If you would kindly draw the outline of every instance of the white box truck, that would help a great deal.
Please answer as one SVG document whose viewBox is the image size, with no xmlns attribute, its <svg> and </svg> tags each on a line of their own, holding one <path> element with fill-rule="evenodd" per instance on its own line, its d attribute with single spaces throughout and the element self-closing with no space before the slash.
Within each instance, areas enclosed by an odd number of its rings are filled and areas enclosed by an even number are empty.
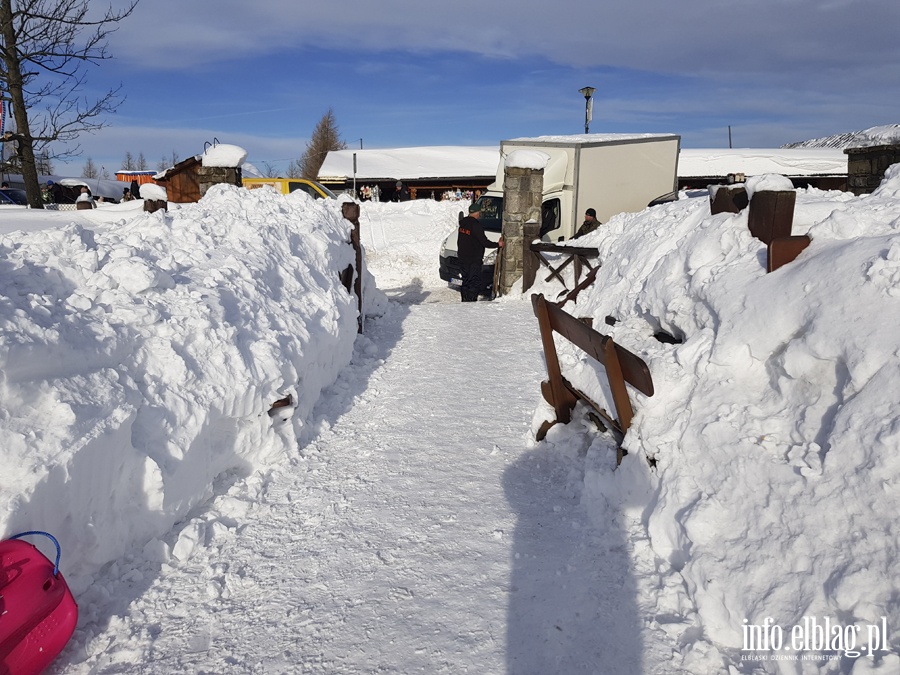
<svg viewBox="0 0 900 675">
<path fill-rule="evenodd" d="M 516 150 L 535 150 L 545 153 L 549 158 L 544 168 L 541 238 L 553 242 L 571 239 L 581 224 L 586 208 L 594 208 L 601 224 L 618 213 L 640 211 L 654 203 L 677 199 L 677 167 L 681 136 L 672 134 L 584 134 L 568 136 L 545 136 L 501 141 L 501 156 L 495 180 L 479 198 L 482 208 L 481 221 L 489 238 L 495 241 L 499 238 L 502 227 L 504 173 L 508 156 Z M 457 289 L 462 282 L 456 251 L 457 232 L 453 230 L 443 242 L 440 253 L 440 277 Z M 484 277 L 486 288 L 490 286 L 496 249 L 489 249 L 485 259 Z"/>
</svg>

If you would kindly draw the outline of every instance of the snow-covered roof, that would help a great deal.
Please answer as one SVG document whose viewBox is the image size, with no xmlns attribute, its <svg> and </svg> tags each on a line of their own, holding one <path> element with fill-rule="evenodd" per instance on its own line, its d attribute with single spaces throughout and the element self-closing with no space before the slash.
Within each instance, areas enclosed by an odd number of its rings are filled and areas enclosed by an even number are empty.
<svg viewBox="0 0 900 675">
<path fill-rule="evenodd" d="M 564 144 L 583 145 L 603 143 L 621 142 L 662 138 L 673 138 L 678 134 L 642 133 L 608 133 L 604 134 L 590 133 L 588 134 L 548 135 L 533 137 L 524 137 L 509 139 L 509 142 L 522 143 L 522 142 L 531 143 Z"/>
<path fill-rule="evenodd" d="M 780 174 L 787 176 L 812 176 L 847 175 L 847 157 L 841 149 L 809 148 L 795 149 L 777 148 L 775 149 L 681 149 L 678 164 L 678 178 L 725 176 L 731 173 L 743 173 L 747 175 Z"/>
<path fill-rule="evenodd" d="M 320 180 L 336 179 L 341 180 L 353 177 L 353 157 L 356 156 L 356 179 L 361 180 L 392 179 L 406 180 L 430 178 L 461 177 L 495 177 L 500 155 L 498 146 L 435 146 L 356 150 L 348 149 L 329 152 L 318 174 Z"/>
<path fill-rule="evenodd" d="M 500 157 L 499 146 L 440 146 L 330 151 L 319 173 L 319 180 L 345 180 L 353 177 L 353 155 L 357 157 L 356 180 L 445 178 L 456 177 L 495 177 Z M 847 171 L 847 157 L 841 149 L 825 148 L 723 149 L 682 149 L 679 156 L 678 177 L 683 178 L 725 176 L 731 173 L 743 173 L 749 176 L 775 173 L 790 176 L 812 176 L 845 175 Z M 657 134 L 591 134 L 566 136 L 543 136 L 532 139 L 520 138 L 513 141 L 542 140 L 548 142 L 592 142 L 666 136 Z"/>
</svg>

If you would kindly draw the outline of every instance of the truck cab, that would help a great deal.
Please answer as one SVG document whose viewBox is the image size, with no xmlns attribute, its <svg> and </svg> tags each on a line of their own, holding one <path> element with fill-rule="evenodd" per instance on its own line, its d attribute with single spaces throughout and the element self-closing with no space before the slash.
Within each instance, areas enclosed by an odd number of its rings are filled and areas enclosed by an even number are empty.
<svg viewBox="0 0 900 675">
<path fill-rule="evenodd" d="M 489 189 L 475 201 L 481 205 L 481 214 L 480 221 L 484 228 L 486 236 L 492 241 L 499 241 L 502 231 L 503 194 Z M 439 277 L 458 290 L 462 284 L 461 270 L 457 255 L 457 233 L 454 229 L 443 241 L 439 256 Z M 560 218 L 562 195 L 550 195 L 542 204 L 541 238 L 550 241 L 555 241 L 552 235 L 558 235 L 560 241 L 566 237 L 560 232 L 561 226 Z M 493 284 L 493 271 L 499 249 L 487 249 L 482 272 L 483 283 L 486 295 Z M 459 221 L 465 216 L 462 211 L 458 215 Z"/>
</svg>

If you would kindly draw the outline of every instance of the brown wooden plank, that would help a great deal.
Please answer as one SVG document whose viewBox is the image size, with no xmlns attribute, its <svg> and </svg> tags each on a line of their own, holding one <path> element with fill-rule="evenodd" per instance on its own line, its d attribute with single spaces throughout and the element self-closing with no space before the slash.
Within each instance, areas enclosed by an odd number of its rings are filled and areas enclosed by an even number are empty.
<svg viewBox="0 0 900 675">
<path fill-rule="evenodd" d="M 768 245 L 773 239 L 791 236 L 793 215 L 796 198 L 796 191 L 761 191 L 754 194 L 751 200 L 748 212 L 748 226 L 752 235 Z"/>
<path fill-rule="evenodd" d="M 572 395 L 564 385 L 554 341 L 549 316 L 550 306 L 542 295 L 532 295 L 533 309 L 538 320 L 543 349 L 548 372 L 549 385 L 545 391 L 542 386 L 545 399 L 549 391 L 551 399 L 549 401 L 554 408 L 557 420 L 563 423 L 568 423 L 571 418 L 571 411 L 574 407 L 575 401 Z"/>
<path fill-rule="evenodd" d="M 547 313 L 551 328 L 565 337 L 606 367 L 606 357 L 605 344 L 610 338 L 599 333 L 557 307 L 548 304 Z M 652 378 L 646 363 L 637 356 L 620 345 L 613 343 L 615 348 L 625 381 L 642 393 L 648 396 L 652 396 L 654 392 Z"/>
<path fill-rule="evenodd" d="M 721 213 L 738 213 L 746 207 L 748 203 L 748 196 L 744 186 L 710 186 L 710 211 L 712 216 Z M 713 190 L 715 194 L 715 198 L 712 197 Z"/>
<path fill-rule="evenodd" d="M 567 246 L 546 242 L 532 242 L 530 245 L 531 250 L 534 251 L 561 253 L 569 255 L 579 255 L 584 257 L 595 258 L 599 257 L 599 248 Z"/>
<path fill-rule="evenodd" d="M 778 237 L 772 240 L 768 246 L 768 253 L 767 272 L 772 272 L 784 265 L 794 261 L 801 252 L 807 248 L 811 241 L 808 235 L 797 235 L 799 236 Z"/>
<path fill-rule="evenodd" d="M 566 303 L 576 298 L 580 293 L 583 290 L 593 283 L 599 270 L 599 266 L 596 268 L 592 268 L 590 272 L 581 283 L 576 286 L 572 291 L 568 293 L 564 299 L 556 303 L 556 306 L 560 308 Z"/>
<path fill-rule="evenodd" d="M 562 264 L 555 268 L 552 267 L 549 263 L 545 261 L 547 266 L 551 270 L 551 274 L 547 277 L 546 277 L 545 281 L 549 281 L 555 276 L 565 287 L 565 282 L 561 274 L 562 270 L 569 265 L 573 261 L 574 257 L 568 257 Z"/>
<path fill-rule="evenodd" d="M 605 358 L 606 364 L 605 369 L 617 416 L 617 422 L 624 435 L 629 428 L 633 417 L 633 409 L 626 389 L 624 375 L 618 357 L 616 346 L 613 340 L 607 339 L 605 346 Z"/>
</svg>

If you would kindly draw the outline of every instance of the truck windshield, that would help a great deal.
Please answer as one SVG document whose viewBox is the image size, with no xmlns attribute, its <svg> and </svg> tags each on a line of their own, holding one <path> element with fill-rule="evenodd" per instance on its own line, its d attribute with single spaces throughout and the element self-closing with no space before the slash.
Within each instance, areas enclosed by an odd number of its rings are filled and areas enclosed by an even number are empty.
<svg viewBox="0 0 900 675">
<path fill-rule="evenodd" d="M 502 232 L 502 216 L 503 198 L 501 197 L 482 195 L 477 201 L 482 207 L 480 222 L 486 231 Z"/>
</svg>

